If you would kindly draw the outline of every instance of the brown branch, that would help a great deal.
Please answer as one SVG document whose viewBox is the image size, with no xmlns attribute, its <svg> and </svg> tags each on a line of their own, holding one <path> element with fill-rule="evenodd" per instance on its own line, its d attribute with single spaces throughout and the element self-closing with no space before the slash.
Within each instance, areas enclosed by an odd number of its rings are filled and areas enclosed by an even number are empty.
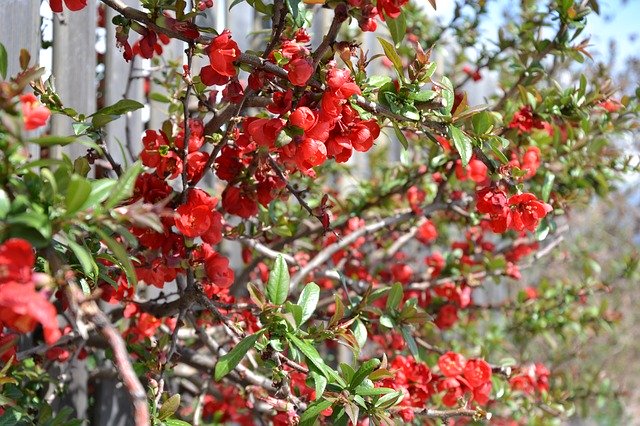
<svg viewBox="0 0 640 426">
<path fill-rule="evenodd" d="M 86 320 L 96 326 L 96 327 L 108 342 L 113 351 L 115 364 L 125 387 L 126 388 L 134 406 L 134 418 L 136 426 L 148 426 L 150 422 L 146 393 L 133 368 L 125 343 L 120 334 L 111 323 L 109 319 L 99 308 L 96 302 L 90 299 L 86 299 L 78 287 L 70 284 L 67 287 L 67 295 L 69 298 L 70 306 L 77 308 L 76 315 L 80 320 Z"/>
<path fill-rule="evenodd" d="M 346 4 L 340 3 L 335 7 L 334 16 L 330 27 L 323 39 L 321 43 L 312 55 L 313 61 L 313 70 L 315 70 L 326 53 L 331 47 L 335 41 L 342 25 L 348 17 Z"/>
</svg>

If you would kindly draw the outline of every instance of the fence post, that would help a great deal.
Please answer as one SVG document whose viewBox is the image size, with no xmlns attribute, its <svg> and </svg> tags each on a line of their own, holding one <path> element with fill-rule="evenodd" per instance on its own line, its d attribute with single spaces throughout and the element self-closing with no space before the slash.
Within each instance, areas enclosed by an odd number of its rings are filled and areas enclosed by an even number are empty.
<svg viewBox="0 0 640 426">
<path fill-rule="evenodd" d="M 87 7 L 80 11 L 70 13 L 54 14 L 54 23 L 53 32 L 55 42 L 53 48 L 53 74 L 56 89 L 65 107 L 73 108 L 80 113 L 90 114 L 96 111 L 96 52 L 95 47 L 96 37 L 95 33 L 97 16 L 96 1 L 89 1 Z M 65 136 L 73 134 L 72 121 L 67 117 L 60 115 L 54 115 L 52 119 L 52 134 Z M 86 148 L 80 144 L 71 144 L 62 150 L 73 159 L 86 153 Z M 53 155 L 59 155 L 59 149 Z"/>
<path fill-rule="evenodd" d="M 112 8 L 106 8 L 106 41 L 105 64 L 105 106 L 111 105 L 122 99 L 131 99 L 144 103 L 143 97 L 142 78 L 131 78 L 142 75 L 142 61 L 137 56 L 129 62 L 125 61 L 120 51 L 116 45 L 115 26 L 110 24 L 113 18 L 118 15 Z M 107 125 L 107 146 L 115 160 L 121 164 L 130 163 L 140 151 L 143 126 L 141 109 L 126 114 Z M 139 0 L 126 0 L 125 3 L 129 6 L 140 8 Z"/>
</svg>

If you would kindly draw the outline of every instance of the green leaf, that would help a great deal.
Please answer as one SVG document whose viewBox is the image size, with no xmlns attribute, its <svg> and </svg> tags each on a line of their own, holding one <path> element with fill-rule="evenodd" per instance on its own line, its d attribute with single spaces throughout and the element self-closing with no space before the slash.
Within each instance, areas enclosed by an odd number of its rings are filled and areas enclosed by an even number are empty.
<svg viewBox="0 0 640 426">
<path fill-rule="evenodd" d="M 230 10 L 235 6 L 238 4 L 242 3 L 242 2 L 246 0 L 235 0 L 230 4 L 229 9 Z"/>
<path fill-rule="evenodd" d="M 324 399 L 315 401 L 309 405 L 305 411 L 300 417 L 299 426 L 313 426 L 321 412 L 325 410 L 331 406 L 334 402 Z"/>
<path fill-rule="evenodd" d="M 91 125 L 87 123 L 81 122 L 75 122 L 77 123 L 73 123 L 72 127 L 74 131 L 74 134 L 77 136 L 84 134 L 87 130 L 91 128 Z"/>
<path fill-rule="evenodd" d="M 376 37 L 380 43 L 387 58 L 391 61 L 395 68 L 401 80 L 402 80 L 404 75 L 403 70 L 402 61 L 396 50 L 394 46 L 386 40 L 380 37 Z"/>
<path fill-rule="evenodd" d="M 545 175 L 545 179 L 543 184 L 541 193 L 542 199 L 544 202 L 548 202 L 555 179 L 555 175 L 551 172 L 547 172 Z"/>
<path fill-rule="evenodd" d="M 4 80 L 6 78 L 8 66 L 8 55 L 5 47 L 1 42 L 0 44 L 0 74 Z"/>
<path fill-rule="evenodd" d="M 93 208 L 104 201 L 108 196 L 110 192 L 113 188 L 118 182 L 117 180 L 105 178 L 91 181 L 91 192 L 88 198 L 85 203 L 81 206 L 80 210 L 85 210 L 89 208 Z"/>
<path fill-rule="evenodd" d="M 287 0 L 287 5 L 290 12 L 293 18 L 294 24 L 297 27 L 302 27 L 304 24 L 304 13 L 301 13 L 301 0 Z M 304 5 L 302 5 L 302 12 L 304 12 Z"/>
<path fill-rule="evenodd" d="M 435 97 L 437 93 L 435 91 L 429 90 L 423 90 L 425 91 L 416 92 L 412 92 L 408 94 L 408 99 L 410 99 L 419 102 L 426 102 L 431 100 Z"/>
<path fill-rule="evenodd" d="M 322 397 L 327 384 L 327 379 L 322 375 L 314 371 L 309 374 L 314 383 L 315 393 L 315 399 L 317 400 Z"/>
<path fill-rule="evenodd" d="M 504 147 L 504 143 L 501 141 L 505 138 L 499 137 L 492 137 L 487 140 L 488 145 L 496 156 L 503 164 L 507 164 L 509 161 L 505 155 L 500 149 Z"/>
<path fill-rule="evenodd" d="M 214 368 L 214 377 L 215 381 L 219 381 L 236 367 L 248 352 L 250 350 L 255 347 L 255 344 L 263 331 L 259 331 L 242 339 L 233 349 L 226 354 L 220 357 Z"/>
<path fill-rule="evenodd" d="M 470 138 L 458 128 L 452 125 L 449 126 L 452 139 L 453 139 L 454 145 L 459 154 L 461 158 L 463 168 L 467 166 L 471 158 L 472 152 L 472 142 Z"/>
<path fill-rule="evenodd" d="M 174 414 L 179 408 L 181 399 L 180 394 L 175 394 L 166 400 L 162 405 L 158 413 L 158 419 L 162 420 L 166 419 Z"/>
<path fill-rule="evenodd" d="M 110 122 L 129 112 L 143 108 L 144 105 L 136 101 L 129 99 L 123 99 L 110 106 L 105 107 L 99 110 L 95 113 L 91 115 L 92 119 L 92 125 L 95 127 L 101 127 Z"/>
<path fill-rule="evenodd" d="M 185 421 L 177 419 L 167 419 L 163 421 L 166 426 L 191 426 L 191 424 Z"/>
<path fill-rule="evenodd" d="M 359 319 L 354 322 L 353 331 L 354 336 L 360 348 L 364 347 L 367 341 L 368 334 L 367 329 L 364 323 Z"/>
<path fill-rule="evenodd" d="M 11 208 L 11 202 L 6 192 L 2 189 L 0 189 L 0 219 L 4 219 L 7 215 L 9 212 Z"/>
<path fill-rule="evenodd" d="M 69 238 L 65 242 L 73 252 L 76 257 L 80 263 L 85 275 L 95 280 L 98 274 L 99 269 L 96 263 L 88 249 Z"/>
<path fill-rule="evenodd" d="M 308 283 L 304 288 L 301 293 L 297 303 L 302 309 L 302 317 L 300 325 L 307 321 L 313 314 L 316 308 L 317 304 L 319 300 L 320 288 L 314 283 Z"/>
<path fill-rule="evenodd" d="M 355 393 L 362 396 L 368 396 L 385 395 L 396 391 L 392 388 L 381 387 L 377 387 L 359 386 L 355 389 Z"/>
<path fill-rule="evenodd" d="M 396 18 L 391 18 L 387 16 L 385 21 L 389 30 L 391 36 L 396 46 L 403 40 L 406 33 L 407 26 L 406 19 L 404 11 L 402 11 L 400 15 Z"/>
<path fill-rule="evenodd" d="M 488 133 L 492 129 L 494 122 L 492 114 L 486 111 L 482 111 L 472 116 L 472 123 L 475 133 L 480 135 Z"/>
<path fill-rule="evenodd" d="M 292 327 L 296 329 L 302 324 L 302 317 L 303 313 L 302 311 L 302 307 L 296 304 L 286 301 L 284 305 L 286 312 L 291 314 L 293 318 L 293 323 L 291 323 Z M 284 318 L 287 319 L 288 316 Z"/>
<path fill-rule="evenodd" d="M 291 333 L 287 333 L 287 338 L 293 345 L 297 349 L 305 356 L 307 360 L 315 366 L 317 370 L 318 370 L 329 379 L 331 379 L 342 386 L 346 385 L 343 379 L 332 368 L 325 364 L 323 359 L 318 352 L 315 347 L 299 338 Z"/>
<path fill-rule="evenodd" d="M 406 137 L 399 127 L 398 127 L 397 123 L 393 122 L 393 128 L 396 136 L 398 140 L 401 144 L 405 150 L 408 149 L 408 141 Z"/>
<path fill-rule="evenodd" d="M 152 92 L 149 97 L 151 100 L 162 103 L 171 103 L 171 99 L 168 97 L 160 93 L 156 92 Z"/>
<path fill-rule="evenodd" d="M 137 285 L 137 278 L 133 264 L 130 259 L 128 254 L 123 246 L 115 240 L 99 227 L 94 230 L 120 263 L 127 277 L 129 284 L 134 287 Z"/>
<path fill-rule="evenodd" d="M 281 305 L 286 301 L 289 290 L 290 278 L 287 264 L 282 255 L 278 255 L 276 259 L 273 267 L 269 274 L 269 277 L 266 290 L 268 300 L 277 305 Z"/>
<path fill-rule="evenodd" d="M 129 167 L 118 180 L 118 184 L 113 187 L 105 204 L 105 208 L 108 210 L 113 208 L 132 195 L 134 187 L 137 177 L 143 168 L 142 164 L 138 161 L 137 161 Z"/>
<path fill-rule="evenodd" d="M 403 326 L 401 329 L 401 333 L 411 353 L 416 360 L 420 360 L 420 355 L 417 344 L 413 336 L 409 327 Z"/>
<path fill-rule="evenodd" d="M 387 310 L 397 309 L 403 297 L 403 289 L 401 283 L 396 283 L 392 285 L 392 286 L 387 299 L 386 306 Z"/>
<path fill-rule="evenodd" d="M 445 77 L 442 78 L 441 85 L 442 89 L 443 89 L 441 94 L 443 99 L 443 105 L 447 112 L 450 113 L 453 107 L 455 97 L 454 92 L 453 85 L 449 78 Z"/>
<path fill-rule="evenodd" d="M 360 367 L 355 373 L 350 381 L 349 386 L 351 389 L 355 389 L 359 385 L 380 365 L 381 361 L 377 358 L 373 358 L 363 363 Z"/>
<path fill-rule="evenodd" d="M 78 138 L 75 136 L 43 136 L 29 141 L 43 147 L 60 146 L 65 146 L 77 141 Z"/>
<path fill-rule="evenodd" d="M 72 214 L 78 211 L 87 200 L 89 198 L 91 191 L 91 185 L 88 180 L 78 175 L 74 174 L 71 177 L 65 198 L 65 203 L 67 214 Z"/>
</svg>

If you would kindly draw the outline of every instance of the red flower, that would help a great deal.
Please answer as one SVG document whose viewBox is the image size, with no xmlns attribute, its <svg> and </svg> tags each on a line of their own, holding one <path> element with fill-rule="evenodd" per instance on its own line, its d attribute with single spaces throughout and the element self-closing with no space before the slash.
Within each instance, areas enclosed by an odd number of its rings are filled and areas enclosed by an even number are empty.
<svg viewBox="0 0 640 426">
<path fill-rule="evenodd" d="M 235 186 L 227 186 L 222 195 L 222 206 L 227 212 L 244 218 L 248 218 L 257 214 L 258 212 L 258 207 L 257 202 L 240 188 Z"/>
<path fill-rule="evenodd" d="M 460 354 L 452 352 L 448 352 L 438 358 L 438 365 L 442 374 L 448 377 L 454 377 L 463 374 L 465 367 L 466 363 L 466 359 Z"/>
<path fill-rule="evenodd" d="M 452 304 L 448 304 L 441 307 L 434 322 L 441 329 L 447 329 L 451 327 L 458 321 L 457 310 L 456 306 Z"/>
<path fill-rule="evenodd" d="M 322 142 L 309 138 L 304 138 L 297 148 L 295 160 L 298 167 L 303 172 L 307 173 L 314 167 L 320 165 L 326 161 L 327 157 L 327 151 L 326 146 Z"/>
<path fill-rule="evenodd" d="M 517 129 L 519 134 L 525 133 L 529 133 L 535 128 L 540 129 L 544 129 L 543 121 L 538 118 L 534 116 L 533 110 L 531 106 L 527 105 L 520 108 L 520 110 L 515 113 L 508 127 L 512 129 Z"/>
<path fill-rule="evenodd" d="M 267 106 L 267 110 L 268 110 L 274 114 L 283 114 L 287 112 L 291 109 L 292 105 L 293 91 L 290 89 L 284 92 L 278 92 L 274 93 L 273 98 L 273 102 Z"/>
<path fill-rule="evenodd" d="M 228 288 L 233 284 L 234 276 L 233 270 L 229 268 L 229 260 L 225 257 L 214 251 L 208 244 L 203 244 L 202 249 L 204 256 L 204 265 L 207 276 L 212 283 L 221 288 Z"/>
<path fill-rule="evenodd" d="M 527 173 L 524 178 L 528 179 L 534 176 L 541 164 L 541 155 L 539 147 L 529 147 L 523 156 L 521 167 L 522 169 L 526 170 Z"/>
<path fill-rule="evenodd" d="M 481 161 L 475 158 L 472 158 L 466 168 L 463 168 L 462 165 L 461 160 L 457 160 L 455 173 L 457 178 L 461 181 L 463 181 L 469 178 L 475 182 L 480 183 L 484 182 L 487 178 L 488 169 L 486 165 Z"/>
<path fill-rule="evenodd" d="M 33 130 L 45 125 L 51 114 L 48 108 L 39 103 L 39 102 L 35 95 L 31 93 L 28 93 L 20 96 L 21 105 L 24 125 L 26 130 Z"/>
<path fill-rule="evenodd" d="M 54 305 L 49 302 L 42 293 L 37 292 L 33 283 L 22 284 L 14 282 L 0 285 L 0 323 L 21 332 L 25 333 L 33 331 L 39 322 L 43 327 L 45 340 L 47 344 L 53 344 L 61 335 L 57 323 L 57 313 Z"/>
<path fill-rule="evenodd" d="M 218 243 L 222 239 L 221 230 L 222 230 L 221 217 L 218 213 L 213 211 L 217 203 L 217 199 L 210 197 L 205 191 L 198 189 L 192 189 L 188 195 L 186 203 L 177 208 L 176 212 L 175 225 L 182 234 L 190 238 L 201 236 L 208 242 L 214 244 Z"/>
<path fill-rule="evenodd" d="M 84 8 L 87 4 L 87 0 L 64 0 L 64 3 L 67 8 L 72 11 L 78 11 Z M 56 13 L 63 13 L 62 0 L 50 0 L 50 6 L 52 11 Z"/>
<path fill-rule="evenodd" d="M 21 239 L 13 238 L 4 242 L 0 247 L 0 284 L 10 282 L 27 283 L 31 281 L 32 269 L 35 262 L 35 254 L 29 242 Z"/>
<path fill-rule="evenodd" d="M 486 361 L 479 359 L 474 359 L 467 361 L 464 370 L 464 377 L 473 388 L 475 388 L 485 384 L 486 383 L 490 383 L 491 379 L 491 375 L 492 371 L 490 365 Z"/>
<path fill-rule="evenodd" d="M 416 237 L 419 241 L 425 244 L 429 244 L 434 242 L 438 235 L 437 229 L 433 223 L 429 219 L 419 226 L 417 230 Z"/>
<path fill-rule="evenodd" d="M 210 61 L 210 65 L 202 68 L 201 73 L 201 79 L 203 83 L 207 85 L 224 84 L 232 77 L 236 75 L 236 70 L 234 63 L 239 57 L 241 52 L 236 42 L 231 39 L 231 34 L 229 30 L 224 30 L 221 34 L 212 40 L 208 48 L 208 54 Z"/>
<path fill-rule="evenodd" d="M 601 101 L 597 104 L 608 112 L 613 113 L 619 111 L 623 106 L 620 102 L 614 99 L 608 99 Z"/>
<path fill-rule="evenodd" d="M 514 230 L 519 231 L 526 229 L 532 232 L 534 232 L 540 221 L 542 219 L 552 210 L 551 206 L 539 200 L 532 193 L 523 193 L 525 194 L 515 195 L 510 198 L 508 204 L 513 207 L 514 207 L 511 212 L 511 226 Z"/>
<path fill-rule="evenodd" d="M 279 118 L 268 119 L 262 118 L 254 119 L 256 118 L 250 118 L 245 121 L 244 127 L 246 131 L 255 142 L 262 146 L 265 146 L 271 148 L 275 147 L 275 142 L 281 130 L 284 128 L 285 124 L 283 120 Z"/>
<path fill-rule="evenodd" d="M 300 128 L 305 131 L 309 130 L 316 122 L 316 116 L 310 108 L 306 107 L 299 107 L 290 114 L 289 118 L 289 122 L 293 125 Z"/>
<path fill-rule="evenodd" d="M 382 20 L 385 20 L 385 15 L 390 18 L 394 19 L 400 16 L 401 12 L 400 8 L 406 4 L 409 0 L 378 0 L 377 4 L 377 8 L 380 12 L 380 16 Z"/>
<path fill-rule="evenodd" d="M 502 190 L 495 188 L 484 188 L 477 193 L 477 200 L 476 207 L 478 212 L 488 214 L 490 215 L 490 222 L 492 230 L 497 233 L 505 232 L 509 225 L 510 221 L 509 209 L 507 205 L 507 194 Z"/>
<path fill-rule="evenodd" d="M 307 59 L 303 58 L 299 58 L 293 60 L 288 63 L 285 67 L 288 71 L 288 77 L 290 82 L 296 86 L 304 87 L 312 75 L 314 70 L 311 61 Z"/>
</svg>

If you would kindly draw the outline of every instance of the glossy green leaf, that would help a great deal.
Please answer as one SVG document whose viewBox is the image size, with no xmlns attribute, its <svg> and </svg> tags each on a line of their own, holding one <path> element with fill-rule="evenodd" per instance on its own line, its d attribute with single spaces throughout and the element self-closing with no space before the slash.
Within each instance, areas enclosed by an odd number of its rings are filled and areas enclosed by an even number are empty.
<svg viewBox="0 0 640 426">
<path fill-rule="evenodd" d="M 396 283 L 392 285 L 392 286 L 387 298 L 386 306 L 387 310 L 397 309 L 399 305 L 403 298 L 403 289 L 401 283 Z"/>
<path fill-rule="evenodd" d="M 268 300 L 277 305 L 281 305 L 286 301 L 289 290 L 290 278 L 287 264 L 282 255 L 278 255 L 270 272 L 266 290 Z"/>
<path fill-rule="evenodd" d="M 220 357 L 214 368 L 214 380 L 219 381 L 236 367 L 248 352 L 255 347 L 255 343 L 263 332 L 257 332 L 244 338 L 231 350 L 226 354 Z"/>
<path fill-rule="evenodd" d="M 30 140 L 31 143 L 34 143 L 42 147 L 61 146 L 65 146 L 77 141 L 79 139 L 75 136 L 43 136 L 38 138 Z"/>
<path fill-rule="evenodd" d="M 87 248 L 77 243 L 70 238 L 65 241 L 65 243 L 72 251 L 78 260 L 83 271 L 86 276 L 94 280 L 96 279 L 99 271 L 98 267 L 93 257 Z"/>
<path fill-rule="evenodd" d="M 89 181 L 81 176 L 74 174 L 71 177 L 65 198 L 65 203 L 67 214 L 72 214 L 78 211 L 87 200 L 89 198 L 91 191 L 91 185 Z"/>
<path fill-rule="evenodd" d="M 315 401 L 309 405 L 305 411 L 300 417 L 299 426 L 313 426 L 321 412 L 325 410 L 331 406 L 334 402 L 327 400 L 324 399 Z"/>
<path fill-rule="evenodd" d="M 143 108 L 145 106 L 139 102 L 129 99 L 122 99 L 112 105 L 103 108 L 91 115 L 92 119 L 92 125 L 95 127 L 101 127 L 127 113 L 133 111 Z"/>
<path fill-rule="evenodd" d="M 107 246 L 121 265 L 127 277 L 129 285 L 135 287 L 137 284 L 137 278 L 133 264 L 129 256 L 124 247 L 104 231 L 98 228 L 94 229 L 100 238 Z"/>
<path fill-rule="evenodd" d="M 381 361 L 376 358 L 374 358 L 364 362 L 354 374 L 351 379 L 349 385 L 350 389 L 354 389 L 358 386 L 380 365 Z"/>
<path fill-rule="evenodd" d="M 309 375 L 314 383 L 315 395 L 315 399 L 317 400 L 322 397 L 327 384 L 327 379 L 322 375 L 312 370 Z"/>
<path fill-rule="evenodd" d="M 449 127 L 452 139 L 453 139 L 454 145 L 461 158 L 462 163 L 463 167 L 467 166 L 471 158 L 472 154 L 472 142 L 470 138 L 458 128 L 452 125 Z"/>
<path fill-rule="evenodd" d="M 302 315 L 301 324 L 307 321 L 313 314 L 319 301 L 320 289 L 317 284 L 313 283 L 308 283 L 304 288 L 301 293 L 297 303 L 302 309 Z"/>
<path fill-rule="evenodd" d="M 405 150 L 408 149 L 408 141 L 405 135 L 404 134 L 395 122 L 393 122 L 393 127 L 396 137 Z"/>
<path fill-rule="evenodd" d="M 403 10 L 397 18 L 392 18 L 386 17 L 386 21 L 387 27 L 394 42 L 396 46 L 399 45 L 404 38 L 406 34 L 407 27 L 405 14 Z"/>
<path fill-rule="evenodd" d="M 391 43 L 380 37 L 376 37 L 381 45 L 386 56 L 392 63 L 402 81 L 404 73 L 403 70 L 402 61 L 395 48 Z"/>
<path fill-rule="evenodd" d="M 162 405 L 158 413 L 158 419 L 162 420 L 166 419 L 174 414 L 179 408 L 181 399 L 180 394 L 175 394 L 167 399 Z"/>
<path fill-rule="evenodd" d="M 113 186 L 105 203 L 105 208 L 109 210 L 115 207 L 123 201 L 131 196 L 133 192 L 136 180 L 143 168 L 142 164 L 138 161 L 137 161 L 127 169 L 119 179 L 117 185 Z"/>
</svg>

